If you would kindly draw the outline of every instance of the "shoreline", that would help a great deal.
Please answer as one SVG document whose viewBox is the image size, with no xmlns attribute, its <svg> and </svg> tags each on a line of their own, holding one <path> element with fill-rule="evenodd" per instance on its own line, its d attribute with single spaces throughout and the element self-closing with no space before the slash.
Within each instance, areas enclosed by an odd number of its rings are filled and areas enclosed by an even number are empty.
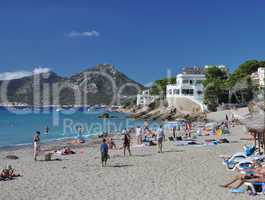
<svg viewBox="0 0 265 200">
<path fill-rule="evenodd" d="M 101 138 L 98 137 L 101 135 L 93 135 L 88 138 L 85 139 L 85 143 L 75 144 L 70 144 L 71 140 L 72 141 L 77 139 L 75 137 L 69 138 L 56 139 L 47 141 L 41 143 L 41 147 L 53 147 L 69 146 L 76 147 L 80 146 L 80 147 L 93 144 L 93 143 L 98 141 L 99 139 L 101 142 Z M 4 146 L 0 147 L 0 152 L 13 151 L 24 149 L 34 148 L 33 147 L 33 143 L 31 144 L 27 143 L 29 144 L 20 144 L 16 145 Z M 121 135 L 121 133 L 116 133 L 114 134 L 110 134 L 107 136 L 116 137 Z"/>
</svg>

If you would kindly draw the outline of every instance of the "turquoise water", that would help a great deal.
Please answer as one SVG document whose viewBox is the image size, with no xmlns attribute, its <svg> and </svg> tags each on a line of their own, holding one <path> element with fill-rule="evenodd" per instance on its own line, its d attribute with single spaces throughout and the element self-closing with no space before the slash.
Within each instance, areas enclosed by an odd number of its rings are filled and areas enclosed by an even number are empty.
<svg viewBox="0 0 265 200">
<path fill-rule="evenodd" d="M 100 119 L 99 116 L 104 112 L 100 111 L 97 112 L 77 111 L 69 113 L 71 111 L 60 111 L 53 109 L 41 109 L 37 110 L 25 109 L 15 113 L 9 111 L 3 108 L 0 108 L 0 147 L 3 147 L 21 145 L 32 144 L 32 138 L 35 132 L 40 130 L 42 142 L 47 142 L 55 140 L 78 137 L 77 127 L 81 126 L 83 130 L 83 137 L 88 138 L 94 135 L 98 135 L 107 131 L 110 133 L 120 132 L 124 127 L 131 127 L 142 124 L 142 121 L 136 121 L 131 119 L 127 119 L 125 114 L 116 112 L 108 113 L 114 118 L 108 119 Z M 48 135 L 45 134 L 46 127 L 49 127 Z"/>
</svg>

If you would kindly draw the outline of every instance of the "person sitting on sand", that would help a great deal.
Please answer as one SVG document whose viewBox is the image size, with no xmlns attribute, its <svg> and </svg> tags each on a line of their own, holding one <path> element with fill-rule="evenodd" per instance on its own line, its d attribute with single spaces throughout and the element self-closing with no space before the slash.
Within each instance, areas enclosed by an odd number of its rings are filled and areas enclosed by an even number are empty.
<svg viewBox="0 0 265 200">
<path fill-rule="evenodd" d="M 63 155 L 75 154 L 75 152 L 68 147 L 64 147 L 62 152 L 62 156 Z"/>
<path fill-rule="evenodd" d="M 102 144 L 100 145 L 101 159 L 102 163 L 102 167 L 106 166 L 108 158 L 109 158 L 108 151 L 108 146 L 106 142 L 106 141 L 105 137 L 102 141 Z"/>
<path fill-rule="evenodd" d="M 37 159 L 38 153 L 39 155 L 40 147 L 40 133 L 41 132 L 37 131 L 36 132 L 33 139 L 34 149 L 34 158 L 35 162 Z"/>
<path fill-rule="evenodd" d="M 9 179 L 14 177 L 18 177 L 21 175 L 19 174 L 15 174 L 14 170 L 11 165 L 8 165 L 5 169 L 4 168 L 0 174 L 0 177 L 3 179 Z"/>
<path fill-rule="evenodd" d="M 65 147 L 67 146 L 63 147 L 63 149 L 54 151 L 54 153 L 56 153 L 58 155 L 66 155 L 75 154 L 75 152 L 74 151 L 69 148 L 71 147 Z"/>
<path fill-rule="evenodd" d="M 150 129 L 149 129 L 145 131 L 145 137 L 152 138 L 156 136 L 156 134 Z"/>
<path fill-rule="evenodd" d="M 235 177 L 233 180 L 228 183 L 224 185 L 221 185 L 221 187 L 223 187 L 231 189 L 236 189 L 243 185 L 246 182 L 253 182 L 251 183 L 258 182 L 265 182 L 265 168 L 264 166 L 262 167 L 258 167 L 253 169 L 249 169 L 248 172 L 248 174 L 241 174 Z"/>
</svg>

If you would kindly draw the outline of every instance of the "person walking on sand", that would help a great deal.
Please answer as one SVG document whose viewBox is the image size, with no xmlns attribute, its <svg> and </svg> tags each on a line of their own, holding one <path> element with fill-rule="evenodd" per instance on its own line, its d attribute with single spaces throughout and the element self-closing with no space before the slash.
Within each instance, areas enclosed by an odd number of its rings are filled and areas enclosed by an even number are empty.
<svg viewBox="0 0 265 200">
<path fill-rule="evenodd" d="M 157 132 L 157 137 L 158 149 L 158 153 L 162 153 L 163 149 L 163 148 L 162 144 L 165 139 L 165 135 L 164 132 L 163 127 L 161 124 L 160 127 Z"/>
<path fill-rule="evenodd" d="M 131 156 L 130 143 L 131 140 L 130 135 L 128 131 L 126 131 L 123 137 L 123 142 L 124 156 L 126 155 L 126 148 L 128 150 L 129 156 Z"/>
<path fill-rule="evenodd" d="M 108 146 L 106 142 L 106 141 L 105 137 L 102 141 L 102 144 L 100 146 L 101 157 L 102 167 L 106 166 L 107 165 L 107 161 L 109 157 L 108 152 Z"/>
<path fill-rule="evenodd" d="M 34 158 L 35 162 L 37 159 L 38 153 L 39 155 L 40 147 L 40 133 L 41 132 L 37 131 L 36 132 L 33 139 L 33 143 L 34 147 L 33 146 L 34 150 L 33 149 L 34 152 Z"/>
</svg>

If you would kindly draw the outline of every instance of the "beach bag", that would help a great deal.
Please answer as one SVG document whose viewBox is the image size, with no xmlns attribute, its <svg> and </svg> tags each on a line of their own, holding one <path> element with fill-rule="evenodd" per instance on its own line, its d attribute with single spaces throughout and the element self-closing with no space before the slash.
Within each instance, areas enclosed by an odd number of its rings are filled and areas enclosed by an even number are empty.
<svg viewBox="0 0 265 200">
<path fill-rule="evenodd" d="M 244 151 L 244 153 L 247 157 L 248 156 L 252 155 L 255 151 L 255 146 L 249 146 L 247 145 L 243 147 Z"/>
<path fill-rule="evenodd" d="M 181 141 L 183 139 L 181 138 L 183 137 L 180 136 L 176 137 L 177 142 L 178 141 Z"/>
<path fill-rule="evenodd" d="M 47 161 L 51 161 L 52 153 L 48 153 L 44 155 L 44 160 Z"/>
<path fill-rule="evenodd" d="M 174 139 L 171 135 L 169 138 L 168 136 L 169 141 L 174 141 Z"/>
<path fill-rule="evenodd" d="M 225 138 L 221 139 L 218 141 L 221 143 L 230 143 L 228 142 L 230 141 Z"/>
<path fill-rule="evenodd" d="M 223 133 L 222 132 L 222 128 L 221 130 L 220 128 L 216 130 L 216 136 L 221 137 Z"/>
</svg>

